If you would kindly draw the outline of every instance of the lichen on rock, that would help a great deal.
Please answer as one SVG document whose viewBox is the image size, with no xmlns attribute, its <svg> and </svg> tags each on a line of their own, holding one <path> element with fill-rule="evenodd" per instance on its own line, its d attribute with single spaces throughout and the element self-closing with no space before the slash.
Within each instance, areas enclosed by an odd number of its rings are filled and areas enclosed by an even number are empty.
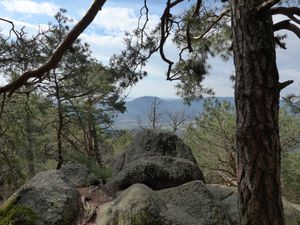
<svg viewBox="0 0 300 225">
<path fill-rule="evenodd" d="M 145 184 L 153 189 L 158 190 L 166 188 L 175 187 L 194 180 L 200 180 L 205 181 L 202 171 L 198 166 L 194 157 L 189 147 L 179 138 L 173 134 L 164 132 L 144 131 L 138 134 L 137 134 L 132 144 L 114 159 L 113 172 L 113 176 L 107 185 L 117 190 L 123 190 L 127 188 L 132 184 L 141 183 Z"/>
<path fill-rule="evenodd" d="M 223 207 L 215 201 L 213 197 L 207 190 L 204 183 L 201 181 L 194 181 L 180 186 L 159 191 L 155 191 L 143 184 L 135 184 L 124 191 L 114 200 L 98 207 L 96 223 L 98 225 L 208 225 L 232 225 L 229 217 Z"/>
<path fill-rule="evenodd" d="M 6 202 L 1 210 L 0 216 L 1 220 L 0 225 L 69 225 L 76 216 L 78 209 L 77 198 L 78 200 L 78 193 L 75 187 L 60 171 L 54 170 L 50 170 L 38 174 L 30 180 L 23 186 L 8 200 Z"/>
</svg>

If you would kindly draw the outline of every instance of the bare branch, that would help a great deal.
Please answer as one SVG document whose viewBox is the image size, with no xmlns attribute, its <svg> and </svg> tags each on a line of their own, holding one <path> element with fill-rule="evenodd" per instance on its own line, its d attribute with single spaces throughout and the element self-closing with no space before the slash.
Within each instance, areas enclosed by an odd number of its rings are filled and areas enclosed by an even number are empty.
<svg viewBox="0 0 300 225">
<path fill-rule="evenodd" d="M 290 20 L 286 20 L 279 22 L 273 25 L 273 29 L 274 31 L 278 31 L 284 29 L 291 31 L 298 36 L 299 39 L 300 37 L 300 28 L 295 25 L 291 23 L 290 24 Z"/>
<path fill-rule="evenodd" d="M 262 4 L 257 7 L 257 11 L 261 11 L 269 9 L 273 6 L 280 2 L 282 0 L 268 0 L 262 3 Z"/>
<path fill-rule="evenodd" d="M 9 32 L 9 37 L 7 38 L 8 40 L 11 36 L 11 33 L 14 33 L 18 39 L 19 37 L 19 32 L 15 30 L 15 26 L 13 22 L 9 20 L 2 18 L 0 18 L 0 21 L 3 21 L 7 23 L 11 24 L 12 27 Z"/>
<path fill-rule="evenodd" d="M 160 27 L 161 33 L 161 37 L 159 46 L 159 50 L 161 58 L 168 64 L 167 79 L 167 80 L 171 79 L 169 77 L 170 75 L 172 66 L 174 63 L 165 56 L 164 49 L 164 45 L 169 35 L 170 28 L 169 24 L 171 15 L 170 12 L 170 10 L 174 5 L 175 7 L 174 3 L 178 2 L 177 4 L 182 1 L 178 0 L 171 4 L 170 0 L 168 0 L 167 5 L 161 18 L 161 23 Z"/>
<path fill-rule="evenodd" d="M 287 81 L 280 83 L 277 85 L 279 90 L 282 90 L 283 89 L 294 82 L 293 80 L 287 80 Z"/>
<path fill-rule="evenodd" d="M 296 7 L 274 7 L 276 8 L 272 8 L 271 11 L 272 15 L 276 15 L 279 14 L 287 16 L 287 17 L 300 25 L 300 19 L 298 19 L 295 15 L 299 16 L 300 18 L 300 8 Z"/>
<path fill-rule="evenodd" d="M 140 10 L 140 16 L 138 20 L 138 29 L 142 30 L 144 33 L 144 31 L 149 20 L 149 9 L 147 5 L 147 0 L 144 0 L 144 5 Z M 146 18 L 144 23 L 143 24 L 142 28 L 140 28 L 140 24 L 141 20 L 142 19 L 145 14 L 145 16 Z M 145 10 L 145 13 L 142 11 Z"/>
<path fill-rule="evenodd" d="M 1 106 L 0 115 L 0 120 L 1 118 L 4 110 L 4 106 L 6 97 L 6 93 L 3 93 Z"/>
<path fill-rule="evenodd" d="M 209 27 L 208 25 L 208 27 L 203 34 L 200 35 L 192 38 L 195 40 L 198 40 L 203 38 L 218 22 L 231 11 L 231 9 L 227 9 L 221 13 L 216 20 L 211 23 Z"/>
<path fill-rule="evenodd" d="M 18 78 L 14 81 L 0 88 L 0 93 L 10 92 L 10 96 L 18 89 L 27 83 L 28 80 L 32 78 L 41 78 L 46 73 L 57 66 L 66 50 L 69 48 L 78 37 L 94 19 L 99 11 L 107 0 L 94 0 L 94 1 L 86 13 L 82 18 L 73 28 L 65 38 L 56 49 L 53 53 L 49 60 L 44 64 L 38 68 L 33 70 L 29 70 L 25 72 Z"/>
<path fill-rule="evenodd" d="M 283 49 L 287 49 L 286 44 L 282 42 L 281 41 L 278 37 L 274 37 L 276 43 L 279 47 Z"/>
</svg>

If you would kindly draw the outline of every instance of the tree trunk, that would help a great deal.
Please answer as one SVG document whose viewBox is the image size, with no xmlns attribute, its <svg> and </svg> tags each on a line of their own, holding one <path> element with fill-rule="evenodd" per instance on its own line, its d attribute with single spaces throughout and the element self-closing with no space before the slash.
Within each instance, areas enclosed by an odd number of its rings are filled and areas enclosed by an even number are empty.
<svg viewBox="0 0 300 225">
<path fill-rule="evenodd" d="M 28 164 L 28 174 L 31 179 L 35 174 L 34 156 L 33 141 L 33 134 L 32 121 L 32 117 L 31 112 L 29 107 L 30 107 L 28 102 L 26 102 L 25 110 L 26 112 L 26 131 L 27 141 L 28 146 L 26 146 L 26 157 Z"/>
<path fill-rule="evenodd" d="M 63 161 L 62 144 L 62 139 L 63 121 L 63 117 L 62 100 L 60 94 L 60 88 L 55 70 L 53 71 L 55 86 L 55 92 L 57 104 L 57 115 L 58 119 L 57 136 L 57 164 L 56 169 L 58 170 L 62 167 Z"/>
<path fill-rule="evenodd" d="M 271 14 L 267 11 L 259 13 L 256 9 L 264 0 L 234 0 L 232 4 L 233 47 L 234 51 L 234 60 L 236 71 L 235 96 L 237 116 L 237 167 L 239 207 L 241 225 L 284 225 L 284 218 L 282 200 L 280 174 L 280 154 L 281 150 L 279 136 L 278 116 L 279 112 L 279 77 L 276 62 L 276 57 Z"/>
<path fill-rule="evenodd" d="M 98 136 L 96 124 L 97 122 L 95 117 L 93 114 L 93 103 L 91 99 L 89 99 L 88 104 L 89 104 L 88 119 L 88 125 L 89 141 L 89 150 L 90 154 L 94 156 L 96 159 L 96 160 L 100 167 L 102 167 L 102 159 L 99 147 Z"/>
<path fill-rule="evenodd" d="M 59 100 L 58 115 L 58 122 L 57 139 L 57 148 L 58 146 L 57 153 L 58 158 L 57 161 L 57 165 L 56 169 L 59 170 L 62 166 L 63 162 L 62 145 L 62 135 L 63 121 L 63 117 L 62 113 L 61 104 Z"/>
</svg>

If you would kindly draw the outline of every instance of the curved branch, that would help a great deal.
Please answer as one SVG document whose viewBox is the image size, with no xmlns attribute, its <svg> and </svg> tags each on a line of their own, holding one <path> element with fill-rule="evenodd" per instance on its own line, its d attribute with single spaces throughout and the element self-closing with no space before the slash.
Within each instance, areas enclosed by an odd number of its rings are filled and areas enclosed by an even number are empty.
<svg viewBox="0 0 300 225">
<path fill-rule="evenodd" d="M 24 72 L 20 77 L 8 84 L 4 86 L 0 87 L 0 93 L 10 92 L 10 96 L 18 89 L 27 83 L 30 78 L 37 78 L 42 79 L 42 76 L 49 71 L 57 66 L 66 51 L 73 43 L 78 37 L 95 18 L 98 12 L 102 7 L 107 0 L 94 0 L 94 1 L 86 13 L 82 18 L 73 28 L 65 38 L 55 50 L 52 55 L 47 62 L 38 68 Z"/>
<path fill-rule="evenodd" d="M 10 24 L 11 26 L 11 28 L 9 32 L 9 38 L 8 36 L 7 40 L 10 39 L 12 31 L 14 33 L 17 38 L 19 38 L 19 34 L 15 29 L 15 25 L 13 21 L 8 20 L 4 18 L 0 18 L 0 21 L 2 21 Z"/>
<path fill-rule="evenodd" d="M 192 43 L 190 33 L 190 28 L 192 20 L 194 17 L 199 16 L 201 6 L 202 2 L 202 0 L 197 0 L 197 1 L 194 12 L 189 19 L 187 23 L 186 33 L 187 45 L 185 49 L 189 49 L 189 52 L 192 52 Z M 181 53 L 180 56 L 181 58 Z"/>
<path fill-rule="evenodd" d="M 172 79 L 171 78 L 170 76 L 172 67 L 174 63 L 175 62 L 173 62 L 165 56 L 164 49 L 164 45 L 166 41 L 170 34 L 170 20 L 171 16 L 172 16 L 170 12 L 171 8 L 184 1 L 185 0 L 177 0 L 173 2 L 172 2 L 169 0 L 168 0 L 167 5 L 161 18 L 160 31 L 161 29 L 161 37 L 159 47 L 159 52 L 162 59 L 168 64 L 167 79 L 168 80 Z"/>
<path fill-rule="evenodd" d="M 291 23 L 290 24 L 290 20 L 285 20 L 280 22 L 279 22 L 273 25 L 273 29 L 274 31 L 278 31 L 284 29 L 288 30 L 292 32 L 298 36 L 299 39 L 300 37 L 300 28 L 295 25 Z"/>
<path fill-rule="evenodd" d="M 300 18 L 300 8 L 296 7 L 276 7 L 271 9 L 271 14 L 274 15 L 280 14 L 286 16 L 290 19 L 296 23 L 298 23 L 300 26 L 300 19 L 299 19 L 295 16 L 299 16 Z"/>
</svg>

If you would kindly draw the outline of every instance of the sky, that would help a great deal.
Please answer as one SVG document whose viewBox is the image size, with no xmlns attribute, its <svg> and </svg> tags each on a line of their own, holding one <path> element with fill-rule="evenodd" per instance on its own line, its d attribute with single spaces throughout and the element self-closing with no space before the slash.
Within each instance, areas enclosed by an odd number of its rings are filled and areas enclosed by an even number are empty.
<svg viewBox="0 0 300 225">
<path fill-rule="evenodd" d="M 131 31 L 137 27 L 139 12 L 143 2 L 142 0 L 108 0 L 93 22 L 88 28 L 80 37 L 85 42 L 89 43 L 94 56 L 103 63 L 107 65 L 111 56 L 120 52 L 124 47 L 123 35 L 125 31 Z M 93 0 L 53 0 L 49 1 L 45 0 L 0 0 L 0 17 L 7 19 L 12 20 L 18 28 L 25 26 L 26 31 L 33 34 L 37 32 L 39 28 L 46 29 L 48 21 L 54 21 L 53 17 L 60 8 L 66 8 L 68 16 L 74 19 L 74 23 L 80 19 Z M 179 98 L 176 95 L 175 82 L 166 81 L 165 73 L 168 65 L 164 64 L 158 55 L 154 55 L 144 70 L 148 71 L 148 76 L 131 88 L 128 92 L 129 96 L 134 98 L 142 96 L 157 96 L 165 98 Z M 277 49 L 277 62 L 280 74 L 280 81 L 291 80 L 295 82 L 282 91 L 282 96 L 291 93 L 300 94 L 300 41 L 294 34 L 287 32 L 288 38 L 286 39 L 288 50 Z M 234 67 L 232 59 L 226 62 L 223 61 L 219 58 L 211 58 L 210 63 L 212 68 L 204 82 L 205 87 L 212 88 L 217 96 L 234 96 L 233 83 L 228 79 L 234 71 Z M 159 21 L 164 5 L 162 0 L 149 0 L 150 18 L 149 26 L 153 28 Z M 171 58 L 177 51 L 173 45 L 169 43 L 167 53 Z M 4 34 L 10 28 L 8 24 L 0 21 L 0 29 Z M 176 9 L 176 11 L 183 10 L 183 5 Z M 275 21 L 283 18 L 276 17 Z"/>
</svg>

